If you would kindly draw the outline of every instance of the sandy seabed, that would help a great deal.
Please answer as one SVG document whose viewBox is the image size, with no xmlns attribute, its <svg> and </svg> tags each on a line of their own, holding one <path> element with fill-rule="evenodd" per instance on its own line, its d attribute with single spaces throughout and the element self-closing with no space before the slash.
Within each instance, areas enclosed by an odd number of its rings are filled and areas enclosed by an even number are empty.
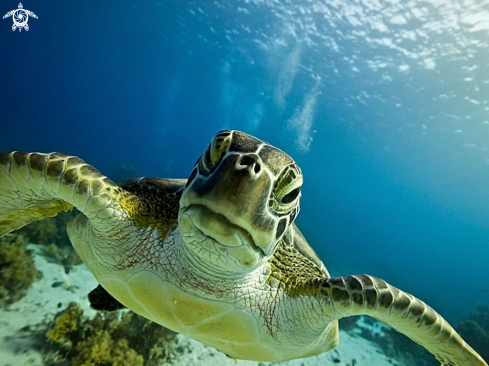
<svg viewBox="0 0 489 366">
<path fill-rule="evenodd" d="M 65 273 L 63 266 L 51 262 L 40 253 L 41 245 L 33 245 L 28 247 L 34 250 L 34 256 L 37 269 L 43 273 L 42 279 L 34 283 L 24 298 L 6 308 L 0 310 L 0 366 L 8 366 L 43 365 L 41 354 L 33 348 L 33 338 L 21 330 L 27 326 L 33 327 L 46 319 L 52 319 L 55 314 L 66 307 L 72 301 L 79 303 L 85 314 L 90 317 L 97 313 L 89 307 L 87 294 L 97 286 L 96 281 L 84 264 L 73 267 L 69 274 Z M 177 335 L 177 345 L 171 358 L 171 363 L 162 361 L 162 365 L 170 364 L 180 366 L 198 365 L 221 366 L 266 366 L 273 365 L 296 366 L 385 366 L 400 365 L 395 361 L 387 358 L 377 345 L 363 338 L 340 331 L 340 345 L 330 352 L 306 359 L 300 359 L 281 363 L 255 362 L 230 359 L 216 350 L 182 335 Z"/>
</svg>

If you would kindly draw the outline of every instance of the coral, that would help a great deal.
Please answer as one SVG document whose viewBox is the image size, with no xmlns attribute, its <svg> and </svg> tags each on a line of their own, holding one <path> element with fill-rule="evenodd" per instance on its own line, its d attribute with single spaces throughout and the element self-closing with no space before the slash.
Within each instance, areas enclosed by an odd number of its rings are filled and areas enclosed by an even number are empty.
<svg viewBox="0 0 489 366">
<path fill-rule="evenodd" d="M 64 267 L 66 273 L 68 273 L 71 268 L 75 265 L 81 264 L 82 262 L 81 258 L 78 255 L 73 249 L 72 247 L 59 247 L 55 244 L 51 244 L 42 248 L 41 251 L 42 253 Z"/>
<path fill-rule="evenodd" d="M 12 234 L 8 234 L 0 238 L 0 305 L 3 306 L 17 301 L 25 296 L 27 290 L 34 282 L 42 277 L 42 273 L 36 269 L 32 254 L 32 250 L 27 249 L 27 241 L 21 236 Z"/>
<path fill-rule="evenodd" d="M 58 233 L 58 229 L 56 225 L 56 217 L 46 217 L 39 221 L 35 221 L 24 227 L 18 230 L 18 232 L 26 236 L 27 240 L 33 243 L 40 244 L 48 244 L 54 242 L 56 239 L 56 234 Z"/>
<path fill-rule="evenodd" d="M 63 312 L 59 313 L 55 320 L 54 326 L 51 330 L 46 333 L 48 340 L 52 342 L 62 342 L 65 337 L 70 333 L 74 332 L 78 328 L 78 324 L 81 316 L 83 312 L 78 305 L 74 303 L 70 303 L 69 307 Z"/>
<path fill-rule="evenodd" d="M 109 328 L 114 330 L 112 332 L 113 336 L 121 338 L 124 337 L 128 339 L 132 347 L 140 352 L 143 356 L 145 360 L 145 365 L 157 365 L 159 360 L 166 359 L 170 354 L 172 349 L 176 334 L 172 331 L 148 320 L 132 312 L 126 312 L 120 321 L 114 320 L 109 324 Z M 151 347 L 148 347 L 148 338 L 152 339 L 151 343 Z"/>
<path fill-rule="evenodd" d="M 31 243 L 47 245 L 47 247 L 40 249 L 45 255 L 64 267 L 66 274 L 70 271 L 74 265 L 82 264 L 81 260 L 74 250 L 68 237 L 66 229 L 66 225 L 73 217 L 77 213 L 71 212 L 61 212 L 55 217 L 46 217 L 39 221 L 33 222 L 15 232 L 24 236 Z"/>
<path fill-rule="evenodd" d="M 89 320 L 84 315 L 78 304 L 71 302 L 67 308 L 56 315 L 53 321 L 39 325 L 36 334 L 42 337 L 47 337 L 48 342 L 45 342 L 41 348 L 47 365 L 60 365 L 71 364 L 76 366 L 93 365 L 113 366 L 132 365 L 143 365 L 156 366 L 163 360 L 167 360 L 173 348 L 175 333 L 131 312 L 113 313 L 98 313 L 94 318 Z"/>
<path fill-rule="evenodd" d="M 119 339 L 114 341 L 107 330 L 102 330 L 82 341 L 76 345 L 76 349 L 79 353 L 72 360 L 74 366 L 108 365 L 117 366 L 133 365 L 136 366 L 143 366 L 144 362 L 143 357 L 130 347 L 127 339 Z"/>
<path fill-rule="evenodd" d="M 63 211 L 58 213 L 58 215 L 54 217 L 46 217 L 39 221 L 33 222 L 17 231 L 17 233 L 24 235 L 29 242 L 39 244 L 50 244 L 55 243 L 59 246 L 64 246 L 71 247 L 71 243 L 67 235 L 66 226 L 68 222 L 73 218 L 76 213 L 72 211 L 64 212 Z"/>
<path fill-rule="evenodd" d="M 489 305 L 483 304 L 476 304 L 476 312 L 469 315 L 466 319 L 459 323 L 457 327 L 455 327 L 465 341 L 473 347 L 480 355 L 483 359 L 488 360 L 489 358 Z"/>
</svg>

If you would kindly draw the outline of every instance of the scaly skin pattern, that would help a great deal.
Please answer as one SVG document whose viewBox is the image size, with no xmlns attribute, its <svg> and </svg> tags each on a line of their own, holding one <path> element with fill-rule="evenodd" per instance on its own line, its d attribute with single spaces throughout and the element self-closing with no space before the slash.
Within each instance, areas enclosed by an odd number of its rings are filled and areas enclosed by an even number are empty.
<svg viewBox="0 0 489 366">
<path fill-rule="evenodd" d="M 90 257 L 85 257 L 97 279 L 115 298 L 134 311 L 177 332 L 187 335 L 219 350 L 236 359 L 252 359 L 264 361 L 280 361 L 322 353 L 337 345 L 337 322 L 325 317 L 318 323 L 319 317 L 309 316 L 320 309 L 319 299 L 287 296 L 282 283 L 271 280 L 272 267 L 268 265 L 258 268 L 244 277 L 227 278 L 196 271 L 195 258 L 185 249 L 177 227 L 173 227 L 162 243 L 158 238 L 144 242 L 144 250 L 140 245 L 122 261 L 113 262 L 105 261 L 101 267 Z M 142 255 L 151 256 L 152 262 L 138 260 Z M 74 239 L 75 247 L 85 244 Z M 120 269 L 114 272 L 110 267 Z"/>
<path fill-rule="evenodd" d="M 422 345 L 440 361 L 443 366 L 478 366 L 486 365 L 485 361 L 468 345 L 464 341 L 448 322 L 429 306 L 417 298 L 394 287 L 379 278 L 366 275 L 359 275 L 328 279 L 317 286 L 318 291 L 317 296 L 322 299 L 324 309 L 335 319 L 355 315 L 369 315 L 390 326 L 407 336 L 417 343 Z"/>
<path fill-rule="evenodd" d="M 114 197 L 122 191 L 116 184 L 79 158 L 59 153 L 44 154 L 36 153 L 10 152 L 12 153 L 0 153 L 0 235 L 13 231 L 33 221 L 39 220 L 46 216 L 54 216 L 60 211 L 70 210 L 75 206 L 88 217 L 92 220 L 99 222 L 115 215 L 119 206 Z"/>
<path fill-rule="evenodd" d="M 300 170 L 288 155 L 248 135 L 234 131 L 224 131 L 217 134 L 204 154 L 194 167 L 188 181 L 141 178 L 117 185 L 80 159 L 62 154 L 18 153 L 0 153 L 0 236 L 45 216 L 54 216 L 57 212 L 77 207 L 81 213 L 68 224 L 68 233 L 76 251 L 106 291 L 126 307 L 162 325 L 214 347 L 234 358 L 262 361 L 281 361 L 315 355 L 333 349 L 338 343 L 338 318 L 355 315 L 369 315 L 391 326 L 425 347 L 445 366 L 488 366 L 477 353 L 470 348 L 444 319 L 426 304 L 379 279 L 365 275 L 332 278 L 293 223 L 299 209 L 299 193 L 302 177 Z"/>
</svg>

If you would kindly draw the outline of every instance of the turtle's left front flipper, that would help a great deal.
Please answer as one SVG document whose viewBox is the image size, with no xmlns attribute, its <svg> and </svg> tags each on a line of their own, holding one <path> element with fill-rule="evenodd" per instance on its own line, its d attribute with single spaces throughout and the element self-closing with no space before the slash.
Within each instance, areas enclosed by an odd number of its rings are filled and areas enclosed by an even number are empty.
<svg viewBox="0 0 489 366">
<path fill-rule="evenodd" d="M 91 220 L 108 216 L 114 210 L 109 208 L 115 198 L 111 193 L 120 188 L 116 184 L 79 158 L 59 153 L 33 153 L 11 152 L 9 153 L 0 153 L 0 236 L 24 226 L 33 221 L 39 220 L 46 216 L 56 216 L 57 212 L 70 210 L 75 206 Z"/>
<path fill-rule="evenodd" d="M 424 347 L 438 359 L 443 366 L 487 366 L 487 364 L 460 336 L 445 319 L 425 303 L 413 296 L 398 289 L 375 277 L 363 275 L 332 278 L 321 283 L 320 288 L 321 297 L 325 311 L 329 317 L 336 319 L 356 315 L 369 315 L 390 326 Z"/>
</svg>

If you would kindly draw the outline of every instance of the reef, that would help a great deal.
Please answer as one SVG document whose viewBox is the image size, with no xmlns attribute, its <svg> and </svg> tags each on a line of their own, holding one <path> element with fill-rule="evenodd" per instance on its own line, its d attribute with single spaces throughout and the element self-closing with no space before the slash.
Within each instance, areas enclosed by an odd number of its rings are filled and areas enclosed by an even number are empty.
<svg viewBox="0 0 489 366">
<path fill-rule="evenodd" d="M 29 243 L 40 244 L 47 245 L 40 251 L 48 258 L 64 267 L 66 274 L 70 271 L 74 265 L 82 264 L 81 260 L 74 250 L 68 237 L 66 228 L 68 223 L 74 216 L 76 212 L 61 212 L 55 217 L 46 217 L 39 221 L 33 222 L 16 231 L 16 233 L 24 236 Z"/>
<path fill-rule="evenodd" d="M 54 319 L 38 326 L 35 332 L 39 340 L 40 350 L 43 355 L 45 365 L 54 366 L 75 365 L 73 366 L 97 365 L 104 366 L 141 365 L 155 366 L 168 359 L 172 352 L 177 334 L 132 312 L 98 313 L 92 320 L 86 317 L 78 304 L 71 302 L 66 309 L 56 314 Z"/>
<path fill-rule="evenodd" d="M 43 244 L 47 245 L 55 243 L 59 246 L 66 246 L 71 247 L 71 243 L 68 237 L 66 229 L 68 223 L 74 216 L 78 212 L 69 211 L 67 212 L 60 212 L 56 217 L 46 217 L 39 221 L 33 222 L 16 231 L 19 234 L 24 235 L 29 242 L 37 244 Z"/>
<path fill-rule="evenodd" d="M 72 247 L 59 247 L 55 244 L 51 244 L 40 249 L 42 253 L 53 261 L 63 266 L 66 273 L 69 273 L 73 266 L 83 263 L 81 259 Z"/>
<path fill-rule="evenodd" d="M 476 312 L 468 315 L 466 319 L 459 323 L 455 328 L 466 342 L 484 359 L 489 361 L 489 305 L 483 304 L 476 304 Z"/>
<path fill-rule="evenodd" d="M 14 234 L 8 234 L 0 238 L 0 306 L 4 306 L 19 300 L 26 295 L 27 291 L 35 281 L 42 277 L 42 273 L 36 269 L 33 257 L 33 251 L 27 248 L 27 241 L 23 236 Z"/>
</svg>

